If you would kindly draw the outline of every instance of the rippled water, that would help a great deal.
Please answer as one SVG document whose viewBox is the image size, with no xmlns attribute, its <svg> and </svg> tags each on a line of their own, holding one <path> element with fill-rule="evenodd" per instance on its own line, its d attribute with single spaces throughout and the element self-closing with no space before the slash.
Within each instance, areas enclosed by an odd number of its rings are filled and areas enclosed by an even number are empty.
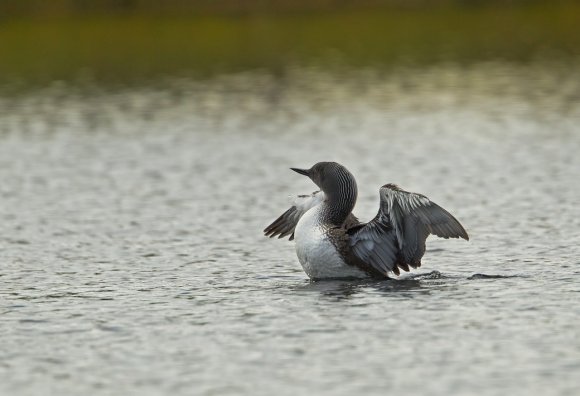
<svg viewBox="0 0 580 396">
<path fill-rule="evenodd" d="M 467 68 L 449 65 L 430 69 L 381 72 L 367 70 L 331 76 L 308 68 L 278 77 L 257 73 L 232 75 L 205 82 L 173 81 L 141 89 L 84 91 L 56 84 L 43 90 L 0 99 L 0 393 L 8 395 L 121 395 L 358 394 L 491 395 L 524 394 L 576 395 L 580 390 L 580 177 L 580 68 L 484 64 Z M 320 160 L 336 160 L 348 167 L 359 181 L 359 200 L 355 213 L 364 220 L 373 216 L 378 206 L 378 187 L 388 181 L 425 194 L 455 214 L 470 232 L 471 242 L 430 239 L 422 269 L 393 282 L 309 282 L 297 262 L 291 242 L 263 238 L 261 230 L 289 206 L 289 195 L 314 191 L 312 183 L 288 170 L 289 166 L 306 167 Z"/>
</svg>

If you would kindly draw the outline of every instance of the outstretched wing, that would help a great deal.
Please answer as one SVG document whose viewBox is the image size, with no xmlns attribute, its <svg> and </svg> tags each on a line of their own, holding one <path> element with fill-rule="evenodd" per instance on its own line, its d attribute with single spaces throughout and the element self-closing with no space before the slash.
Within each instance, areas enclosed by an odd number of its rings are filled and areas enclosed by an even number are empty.
<svg viewBox="0 0 580 396">
<path fill-rule="evenodd" d="M 324 202 L 325 196 L 322 191 L 317 191 L 309 195 L 301 195 L 297 197 L 292 206 L 270 225 L 264 229 L 264 234 L 271 238 L 277 236 L 279 238 L 283 238 L 290 235 L 289 240 L 293 240 L 295 227 L 302 216 L 310 209 Z"/>
<path fill-rule="evenodd" d="M 393 184 L 387 184 L 380 188 L 380 205 L 379 212 L 373 220 L 362 226 L 356 226 L 349 230 L 351 247 L 355 256 L 369 265 L 385 274 L 390 271 L 399 274 L 399 268 L 408 271 L 409 267 L 418 268 L 421 264 L 421 259 L 425 251 L 425 241 L 430 233 L 445 238 L 462 238 L 468 240 L 468 234 L 460 223 L 448 212 L 421 194 L 411 193 L 403 190 Z"/>
</svg>

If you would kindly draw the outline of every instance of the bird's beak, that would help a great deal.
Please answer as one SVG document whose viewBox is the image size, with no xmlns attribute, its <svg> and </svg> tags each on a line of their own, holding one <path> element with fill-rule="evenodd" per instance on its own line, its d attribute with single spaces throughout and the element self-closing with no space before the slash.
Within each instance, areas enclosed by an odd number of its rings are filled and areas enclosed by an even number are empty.
<svg viewBox="0 0 580 396">
<path fill-rule="evenodd" d="M 307 169 L 291 168 L 290 169 L 300 174 L 307 176 L 309 176 L 309 170 Z"/>
</svg>

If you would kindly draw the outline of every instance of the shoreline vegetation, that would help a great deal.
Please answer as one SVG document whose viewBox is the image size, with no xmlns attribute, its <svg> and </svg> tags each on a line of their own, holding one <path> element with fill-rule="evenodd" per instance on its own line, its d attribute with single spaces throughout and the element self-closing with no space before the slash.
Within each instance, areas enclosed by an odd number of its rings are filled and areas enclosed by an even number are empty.
<svg viewBox="0 0 580 396">
<path fill-rule="evenodd" d="M 302 9 L 293 2 L 282 0 L 271 2 L 245 2 L 223 1 L 212 5 L 206 1 L 199 2 L 199 8 L 186 8 L 190 2 L 173 0 L 167 4 L 181 4 L 181 7 L 156 9 L 152 1 L 122 1 L 126 8 L 68 9 L 65 4 L 87 3 L 63 0 L 51 3 L 54 9 L 24 7 L 8 9 L 6 5 L 0 7 L 0 86 L 41 86 L 57 81 L 80 83 L 86 80 L 105 85 L 131 85 L 171 76 L 205 78 L 220 74 L 260 69 L 273 74 L 283 74 L 289 67 L 312 66 L 331 71 L 342 68 L 387 68 L 405 65 L 428 65 L 445 62 L 465 64 L 484 61 L 529 62 L 559 59 L 576 62 L 580 57 L 580 2 L 513 2 L 508 6 L 498 1 L 476 6 L 467 6 L 451 1 L 443 1 L 426 7 L 424 2 L 383 1 L 345 2 L 340 8 L 332 7 L 333 1 L 316 1 Z M 21 5 L 42 3 L 24 0 Z M 252 8 L 246 4 L 263 5 Z"/>
<path fill-rule="evenodd" d="M 0 17 L 27 16 L 50 17 L 87 15 L 88 14 L 122 14 L 177 15 L 227 15 L 238 16 L 242 15 L 307 13 L 362 10 L 384 10 L 431 11 L 439 9 L 465 9 L 478 10 L 487 8 L 510 9 L 550 5 L 562 6 L 578 3 L 578 0 L 242 0 L 100 0 L 96 1 L 78 0 L 52 0 L 48 2 L 44 0 L 7 0 L 0 3 Z"/>
</svg>

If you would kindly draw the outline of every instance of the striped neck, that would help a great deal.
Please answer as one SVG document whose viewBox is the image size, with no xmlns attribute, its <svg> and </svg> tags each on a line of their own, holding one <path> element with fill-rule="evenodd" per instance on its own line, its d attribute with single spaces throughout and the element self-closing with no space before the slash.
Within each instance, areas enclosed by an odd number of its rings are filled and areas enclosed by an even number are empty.
<svg viewBox="0 0 580 396">
<path fill-rule="evenodd" d="M 351 213 L 356 203 L 358 191 L 356 181 L 350 172 L 342 167 L 341 171 L 337 172 L 335 178 L 323 190 L 326 196 L 325 207 L 323 211 L 324 221 L 336 226 L 341 226 Z"/>
</svg>

